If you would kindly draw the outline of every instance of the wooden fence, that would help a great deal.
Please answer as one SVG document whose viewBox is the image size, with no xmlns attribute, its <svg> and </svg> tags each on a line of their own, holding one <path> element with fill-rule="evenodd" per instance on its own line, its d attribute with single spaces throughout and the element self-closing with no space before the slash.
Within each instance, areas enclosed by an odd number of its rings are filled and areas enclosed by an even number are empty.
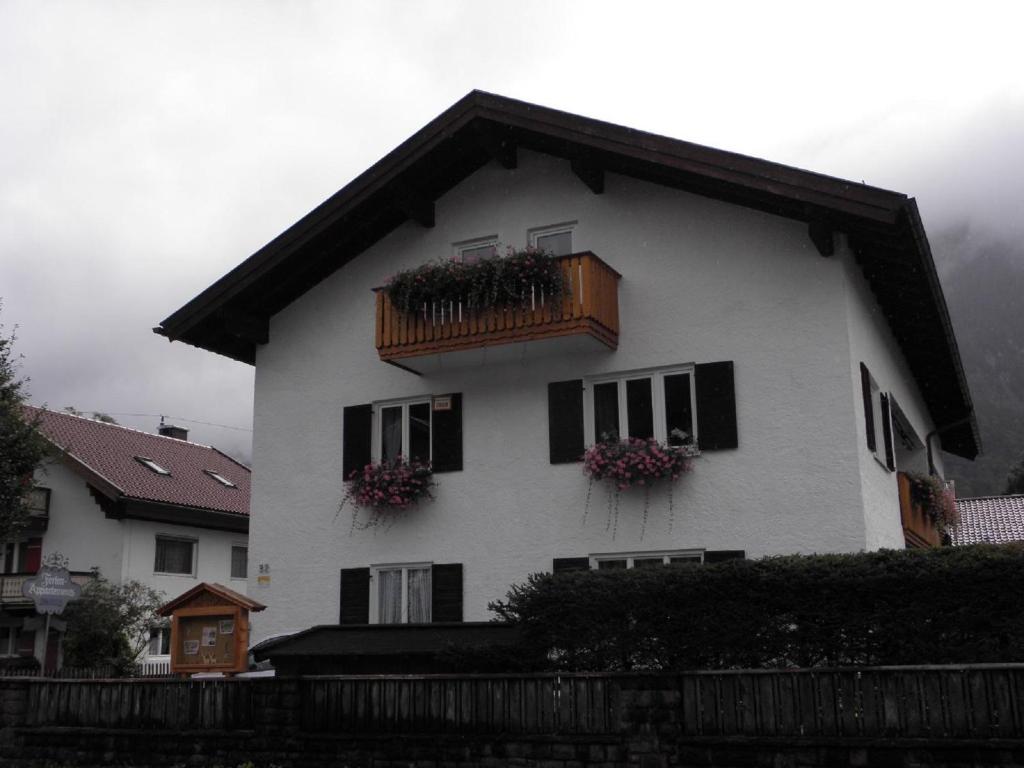
<svg viewBox="0 0 1024 768">
<path fill-rule="evenodd" d="M 313 733 L 379 734 L 396 733 L 621 734 L 656 723 L 659 730 L 670 729 L 679 736 L 969 738 L 1024 739 L 1024 665 L 979 665 L 971 666 L 704 672 L 657 675 L 622 674 L 322 677 L 221 680 L 159 680 L 103 681 L 24 680 L 17 683 L 27 688 L 26 726 L 85 726 L 134 729 L 290 729 Z"/>
</svg>

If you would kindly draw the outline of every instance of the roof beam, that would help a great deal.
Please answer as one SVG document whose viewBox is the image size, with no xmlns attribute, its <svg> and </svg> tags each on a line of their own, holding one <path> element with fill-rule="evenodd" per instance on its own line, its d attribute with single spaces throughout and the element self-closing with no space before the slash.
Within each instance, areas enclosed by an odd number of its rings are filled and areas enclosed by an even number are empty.
<svg viewBox="0 0 1024 768">
<path fill-rule="evenodd" d="M 604 169 L 595 163 L 584 159 L 574 158 L 570 162 L 573 173 L 595 194 L 603 194 L 605 185 Z"/>
<path fill-rule="evenodd" d="M 268 316 L 258 317 L 232 311 L 222 311 L 219 318 L 221 325 L 226 332 L 253 344 L 267 344 L 269 340 L 269 320 Z"/>
<path fill-rule="evenodd" d="M 485 127 L 477 122 L 474 133 L 476 142 L 492 159 L 496 160 L 507 170 L 516 169 L 518 164 L 517 144 L 509 131 L 505 130 L 499 131 Z"/>
<path fill-rule="evenodd" d="M 821 256 L 826 258 L 835 254 L 835 239 L 833 230 L 823 222 L 813 221 L 809 224 L 808 231 L 809 237 Z"/>
<path fill-rule="evenodd" d="M 435 226 L 435 211 L 434 202 L 406 184 L 396 181 L 393 185 L 393 198 L 396 208 L 407 217 L 415 221 L 425 228 L 431 228 Z"/>
</svg>

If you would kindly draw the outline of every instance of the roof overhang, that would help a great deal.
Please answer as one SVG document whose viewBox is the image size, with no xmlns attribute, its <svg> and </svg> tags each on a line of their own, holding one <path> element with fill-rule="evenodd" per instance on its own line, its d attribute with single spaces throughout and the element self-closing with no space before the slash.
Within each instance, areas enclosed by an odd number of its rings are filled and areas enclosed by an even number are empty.
<svg viewBox="0 0 1024 768">
<path fill-rule="evenodd" d="M 898 193 L 579 116 L 474 90 L 334 195 L 162 322 L 155 332 L 253 365 L 257 346 L 269 340 L 269 318 L 407 220 L 433 226 L 434 201 L 493 159 L 513 169 L 519 147 L 567 159 L 581 180 L 596 190 L 602 187 L 604 173 L 617 173 L 808 223 L 810 239 L 824 256 L 831 252 L 834 233 L 845 233 L 917 380 L 934 423 L 941 427 L 966 418 L 963 424 L 940 433 L 943 450 L 971 459 L 980 451 L 980 440 L 969 392 L 934 263 L 914 200 Z"/>
</svg>

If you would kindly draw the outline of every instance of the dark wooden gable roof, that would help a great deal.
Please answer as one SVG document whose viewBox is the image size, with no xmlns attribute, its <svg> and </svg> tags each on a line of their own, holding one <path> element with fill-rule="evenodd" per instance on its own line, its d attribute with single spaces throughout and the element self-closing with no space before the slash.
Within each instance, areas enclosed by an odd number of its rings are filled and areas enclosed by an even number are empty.
<svg viewBox="0 0 1024 768">
<path fill-rule="evenodd" d="M 933 420 L 942 427 L 960 421 L 941 434 L 943 449 L 972 459 L 981 447 L 970 397 L 944 299 L 915 201 L 906 195 L 579 116 L 474 90 L 334 195 L 161 323 L 154 332 L 252 364 L 257 345 L 268 341 L 269 318 L 408 219 L 433 227 L 434 201 L 491 160 L 515 168 L 518 147 L 566 158 L 583 183 L 600 191 L 605 171 L 626 175 L 808 223 L 809 236 L 823 256 L 831 253 L 834 232 L 845 233 L 921 388 Z"/>
<path fill-rule="evenodd" d="M 226 604 L 235 605 L 252 612 L 258 612 L 264 610 L 266 606 L 238 592 L 218 583 L 211 583 L 203 582 L 193 587 L 160 607 L 156 612 L 162 616 L 169 616 L 179 607 L 217 605 Z"/>
</svg>

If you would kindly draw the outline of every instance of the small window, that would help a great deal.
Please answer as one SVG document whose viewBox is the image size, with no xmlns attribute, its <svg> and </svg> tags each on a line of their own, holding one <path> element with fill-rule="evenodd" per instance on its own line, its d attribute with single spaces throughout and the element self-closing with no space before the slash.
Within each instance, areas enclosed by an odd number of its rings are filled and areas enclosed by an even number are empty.
<svg viewBox="0 0 1024 768">
<path fill-rule="evenodd" d="M 378 418 L 378 426 L 375 433 L 376 443 L 375 456 L 384 462 L 394 461 L 400 456 L 412 461 L 427 463 L 431 462 L 431 433 L 432 401 L 428 399 L 384 404 L 375 407 Z"/>
<path fill-rule="evenodd" d="M 454 260 L 466 263 L 473 263 L 483 259 L 495 256 L 497 252 L 497 235 L 483 238 L 479 238 L 454 244 Z"/>
<path fill-rule="evenodd" d="M 157 536 L 154 571 L 158 573 L 191 576 L 195 574 L 195 563 L 196 541 L 191 539 Z"/>
<path fill-rule="evenodd" d="M 236 545 L 231 546 L 231 570 L 230 574 L 231 578 L 242 579 L 247 578 L 247 564 L 248 550 L 246 546 Z"/>
<path fill-rule="evenodd" d="M 625 554 L 621 553 L 591 555 L 591 567 L 599 570 L 618 569 L 646 568 L 685 564 L 699 564 L 703 562 L 703 552 L 699 550 L 689 551 L 643 552 Z"/>
<path fill-rule="evenodd" d="M 533 229 L 528 232 L 529 244 L 537 249 L 555 256 L 565 256 L 573 253 L 573 236 L 574 222 L 547 227 Z"/>
<path fill-rule="evenodd" d="M 31 515 L 40 516 L 47 516 L 49 511 L 51 491 L 49 488 L 35 487 L 30 491 L 28 501 L 28 510 Z"/>
<path fill-rule="evenodd" d="M 412 565 L 378 566 L 372 569 L 375 595 L 376 622 L 382 624 L 405 623 L 427 623 L 431 622 L 432 606 L 432 567 L 428 564 L 416 564 Z"/>
<path fill-rule="evenodd" d="M 148 656 L 161 656 L 170 654 L 170 627 L 153 627 L 150 631 L 150 637 L 148 647 Z"/>
<path fill-rule="evenodd" d="M 679 446 L 696 442 L 696 426 L 694 416 L 696 408 L 692 365 L 674 368 L 598 377 L 588 380 L 585 385 L 585 421 L 586 441 L 588 445 L 604 440 L 620 440 L 628 437 L 645 439 L 653 437 L 661 442 Z"/>
<path fill-rule="evenodd" d="M 223 486 L 230 488 L 237 488 L 236 484 L 217 472 L 212 470 L 206 469 L 204 472 Z"/>
<path fill-rule="evenodd" d="M 153 460 L 149 458 L 140 456 L 135 456 L 134 459 L 155 473 L 161 475 L 169 476 L 171 472 L 157 463 Z"/>
</svg>

